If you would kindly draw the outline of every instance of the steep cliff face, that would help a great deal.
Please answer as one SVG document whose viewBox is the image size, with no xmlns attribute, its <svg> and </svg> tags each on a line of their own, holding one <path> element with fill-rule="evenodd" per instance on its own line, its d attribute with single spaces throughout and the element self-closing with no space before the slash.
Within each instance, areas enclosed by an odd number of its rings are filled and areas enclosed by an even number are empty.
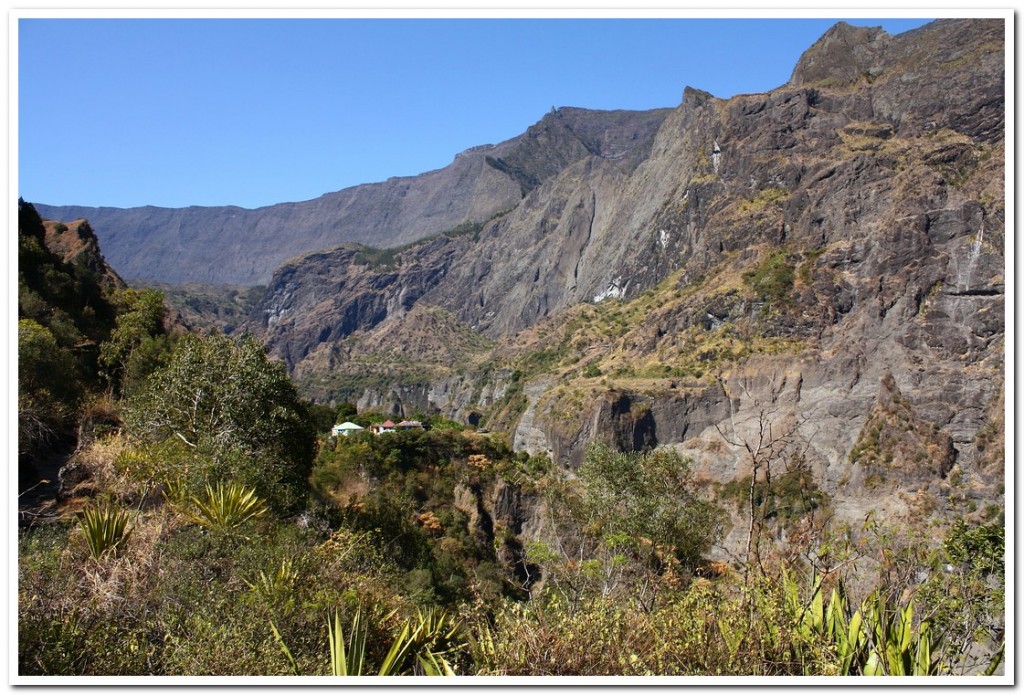
<svg viewBox="0 0 1024 695">
<path fill-rule="evenodd" d="M 588 154 L 532 190 L 517 208 L 483 229 L 476 244 L 424 296 L 424 300 L 448 309 L 468 325 L 492 337 L 510 335 L 563 308 L 585 301 L 637 296 L 680 267 L 696 279 L 729 254 L 761 243 L 812 248 L 879 238 L 907 217 L 965 215 L 981 210 L 978 199 L 1001 200 L 1001 181 L 973 175 L 1001 162 L 1000 132 L 1002 83 L 997 38 L 990 30 L 948 21 L 915 36 L 881 38 L 875 33 L 854 32 L 854 37 L 888 46 L 874 77 L 838 87 L 808 85 L 825 49 L 813 48 L 795 72 L 797 85 L 722 102 L 696 90 L 687 90 L 683 104 L 664 120 L 647 158 L 632 170 L 599 154 Z M 917 43 L 947 47 L 974 33 L 974 43 L 927 60 Z M 904 237 L 895 257 L 875 260 L 875 268 L 903 262 L 917 249 Z M 403 256 L 412 264 L 427 262 L 433 247 L 420 247 Z M 949 90 L 949 84 L 973 78 L 963 90 Z M 997 203 L 983 214 L 1002 215 Z M 923 105 L 912 111 L 906 103 Z"/>
<path fill-rule="evenodd" d="M 902 496 L 910 487 L 950 496 L 952 471 L 964 495 L 993 496 L 1002 476 L 990 453 L 1003 395 L 1004 275 L 1004 40 L 1001 20 L 943 20 L 899 36 L 838 24 L 805 53 L 788 84 L 771 92 L 722 100 L 688 87 L 681 105 L 663 118 L 643 158 L 624 165 L 611 147 L 581 137 L 564 151 L 577 158 L 538 183 L 517 174 L 535 153 L 527 147 L 491 165 L 511 173 L 527 194 L 514 209 L 469 234 L 435 239 L 394 253 L 385 269 L 356 264 L 351 248 L 316 255 L 281 269 L 265 296 L 260 325 L 269 346 L 309 382 L 369 372 L 337 355 L 391 362 L 370 381 L 354 378 L 332 391 L 324 380 L 318 397 L 352 397 L 399 412 L 433 411 L 510 428 L 517 447 L 578 465 L 589 442 L 600 439 L 624 449 L 673 444 L 695 458 L 705 479 L 725 483 L 750 472 L 747 444 L 765 437 L 779 440 L 780 461 L 799 455 L 825 490 L 859 502 L 844 508 L 851 519 L 882 496 L 893 509 L 908 505 Z M 416 382 L 394 366 L 406 321 L 425 305 L 444 313 L 442 335 L 456 337 L 468 330 L 493 340 L 442 355 Z M 880 459 L 867 463 L 852 455 L 882 423 Z M 537 128 L 532 144 L 566 128 L 552 113 Z M 430 364 L 430 348 L 415 354 Z"/>
<path fill-rule="evenodd" d="M 233 207 L 192 207 L 180 209 L 145 207 L 131 209 L 36 205 L 42 215 L 54 219 L 88 218 L 96 229 L 110 262 L 129 280 L 253 285 L 267 283 L 276 268 L 291 257 L 351 241 L 383 248 L 409 243 L 469 223 L 481 223 L 516 205 L 526 193 L 576 161 L 596 153 L 613 160 L 626 171 L 644 158 L 665 111 L 595 111 L 565 108 L 548 115 L 522 135 L 497 145 L 482 145 L 463 152 L 447 167 L 412 177 L 400 177 L 330 193 L 313 200 L 252 209 Z"/>
</svg>

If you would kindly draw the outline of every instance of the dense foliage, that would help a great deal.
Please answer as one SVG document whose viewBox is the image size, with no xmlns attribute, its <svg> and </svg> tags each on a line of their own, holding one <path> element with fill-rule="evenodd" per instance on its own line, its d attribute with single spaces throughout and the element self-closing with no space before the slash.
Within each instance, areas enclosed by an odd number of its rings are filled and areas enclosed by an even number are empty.
<svg viewBox="0 0 1024 695">
<path fill-rule="evenodd" d="M 595 445 L 575 472 L 512 448 L 502 435 L 470 431 L 437 416 L 421 416 L 427 429 L 331 437 L 331 425 L 349 420 L 368 425 L 385 414 L 302 402 L 285 370 L 251 338 L 167 334 L 161 294 L 102 284 L 87 268 L 64 264 L 45 248 L 44 228 L 30 205 L 19 208 L 19 451 L 30 459 L 61 436 L 74 439 L 72 460 L 87 484 L 62 491 L 58 511 L 19 528 L 19 675 L 925 675 L 991 672 L 1003 650 L 1005 533 L 1002 524 L 956 522 L 948 528 L 886 527 L 867 520 L 861 529 L 829 524 L 829 500 L 800 461 L 756 461 L 755 474 L 717 488 L 695 478 L 691 461 L 669 448 L 627 453 Z M 783 301 L 792 278 L 784 257 L 775 256 L 747 279 L 768 303 Z M 760 535 L 743 560 L 723 554 L 721 541 L 737 518 Z"/>
<path fill-rule="evenodd" d="M 980 673 L 998 660 L 1002 608 L 1002 544 L 995 528 L 956 525 L 941 548 L 882 527 L 866 527 L 861 535 L 821 536 L 818 559 L 828 552 L 840 568 L 819 573 L 781 547 L 767 554 L 746 580 L 728 564 L 707 562 L 705 555 L 722 530 L 722 510 L 700 494 L 686 460 L 670 452 L 623 454 L 595 446 L 577 476 L 567 476 L 546 460 L 513 453 L 501 438 L 451 430 L 412 431 L 379 436 L 364 434 L 322 439 L 311 476 L 314 497 L 299 520 L 285 515 L 281 503 L 236 483 L 212 484 L 194 495 L 174 483 L 142 508 L 126 506 L 134 479 L 151 476 L 133 443 L 116 433 L 105 440 L 122 471 L 90 518 L 22 530 L 19 536 L 20 670 L 21 674 L 320 675 L 347 673 L 523 675 L 816 675 Z M 542 542 L 528 539 L 518 510 L 528 507 L 550 510 Z"/>
<path fill-rule="evenodd" d="M 150 291 L 138 292 L 124 287 L 112 273 L 104 275 L 102 258 L 82 252 L 74 263 L 67 263 L 47 247 L 44 223 L 32 205 L 19 200 L 18 259 L 19 453 L 28 467 L 48 450 L 72 438 L 85 409 L 108 388 L 125 389 L 143 381 L 164 359 L 170 344 L 163 324 L 164 308 L 161 293 Z"/>
<path fill-rule="evenodd" d="M 97 358 L 100 344 L 108 338 L 113 327 L 115 311 L 96 274 L 84 265 L 69 265 L 46 248 L 43 222 L 32 205 L 19 200 L 18 239 L 18 342 L 19 454 L 27 459 L 40 455 L 45 448 L 68 436 L 73 429 L 80 404 L 90 390 L 98 385 Z"/>
<path fill-rule="evenodd" d="M 157 444 L 168 442 L 185 446 L 174 457 L 152 471 L 159 480 L 179 480 L 191 488 L 199 488 L 211 481 L 231 480 L 250 485 L 273 505 L 283 511 L 298 512 L 303 508 L 315 438 L 303 405 L 282 365 L 267 358 L 262 347 L 250 337 L 237 342 L 223 336 L 200 337 L 188 335 L 177 342 L 166 365 L 153 373 L 144 386 L 124 402 L 124 416 L 127 432 L 142 443 Z"/>
</svg>

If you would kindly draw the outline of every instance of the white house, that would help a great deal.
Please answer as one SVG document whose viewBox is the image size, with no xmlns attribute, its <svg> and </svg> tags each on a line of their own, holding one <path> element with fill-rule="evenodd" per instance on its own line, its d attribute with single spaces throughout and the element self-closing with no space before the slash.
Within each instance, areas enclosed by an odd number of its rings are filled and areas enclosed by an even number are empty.
<svg viewBox="0 0 1024 695">
<path fill-rule="evenodd" d="M 346 436 L 355 431 L 363 430 L 364 428 L 352 422 L 347 421 L 343 423 L 334 425 L 331 432 L 331 436 L 335 437 L 340 435 L 342 436 Z"/>
</svg>

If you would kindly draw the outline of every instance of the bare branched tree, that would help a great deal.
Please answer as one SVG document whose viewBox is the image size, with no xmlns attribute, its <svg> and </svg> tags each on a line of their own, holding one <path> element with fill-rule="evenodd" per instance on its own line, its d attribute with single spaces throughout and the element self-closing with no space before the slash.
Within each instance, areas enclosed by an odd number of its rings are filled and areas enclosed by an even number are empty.
<svg viewBox="0 0 1024 695">
<path fill-rule="evenodd" d="M 762 563 L 761 544 L 765 522 L 764 505 L 759 504 L 757 490 L 760 482 L 765 490 L 771 490 L 773 474 L 781 469 L 791 459 L 802 459 L 811 443 L 800 435 L 800 429 L 807 419 L 806 415 L 781 414 L 779 399 L 786 382 L 779 384 L 773 379 L 766 399 L 755 398 L 744 384 L 740 384 L 743 398 L 753 402 L 755 414 L 737 427 L 735 398 L 729 391 L 724 378 L 719 374 L 718 383 L 729 403 L 730 415 L 728 430 L 716 423 L 716 430 L 727 444 L 742 451 L 745 460 L 750 466 L 750 478 L 747 493 L 747 533 L 743 562 L 744 583 L 748 583 L 750 571 L 755 565 L 762 575 L 765 571 Z"/>
</svg>

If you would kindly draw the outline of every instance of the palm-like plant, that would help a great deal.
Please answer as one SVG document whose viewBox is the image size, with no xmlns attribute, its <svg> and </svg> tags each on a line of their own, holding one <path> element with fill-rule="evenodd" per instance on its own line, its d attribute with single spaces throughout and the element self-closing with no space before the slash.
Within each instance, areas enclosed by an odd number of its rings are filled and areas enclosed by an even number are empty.
<svg viewBox="0 0 1024 695">
<path fill-rule="evenodd" d="M 172 507 L 179 507 L 187 502 L 187 490 L 185 482 L 181 476 L 167 479 L 164 483 L 163 497 Z"/>
<path fill-rule="evenodd" d="M 872 649 L 863 670 L 864 675 L 911 675 L 916 676 L 937 675 L 945 670 L 937 657 L 938 648 L 941 644 L 941 637 L 934 634 L 927 621 L 920 622 L 915 628 L 913 619 L 914 611 L 912 600 L 905 607 L 893 606 L 883 593 L 877 591 L 864 602 L 865 627 L 873 638 Z"/>
<path fill-rule="evenodd" d="M 940 659 L 941 636 L 934 633 L 928 621 L 921 621 L 915 625 L 913 601 L 902 606 L 892 601 L 888 595 L 877 590 L 862 603 L 859 609 L 851 612 L 842 582 L 834 588 L 827 607 L 824 603 L 820 576 L 812 575 L 811 599 L 804 604 L 800 601 L 796 579 L 787 572 L 782 575 L 786 607 L 794 622 L 797 656 L 803 658 L 806 645 L 825 645 L 833 652 L 840 675 L 938 675 L 949 670 Z"/>
<path fill-rule="evenodd" d="M 254 490 L 237 483 L 217 483 L 216 487 L 206 484 L 206 499 L 192 498 L 192 509 L 188 513 L 188 517 L 196 524 L 218 531 L 232 531 L 246 522 L 263 516 L 268 509 L 263 500 L 256 495 Z"/>
<path fill-rule="evenodd" d="M 289 559 L 281 560 L 281 562 L 276 571 L 270 573 L 260 570 L 257 576 L 251 581 L 242 579 L 252 591 L 269 599 L 273 599 L 283 595 L 290 594 L 299 576 L 298 570 L 295 569 L 293 561 Z"/>
<path fill-rule="evenodd" d="M 454 668 L 446 656 L 466 645 L 458 637 L 462 629 L 461 624 L 445 613 L 425 612 L 420 611 L 415 622 L 407 620 L 399 634 L 395 637 L 389 651 L 376 670 L 376 675 L 385 676 L 420 674 L 431 676 L 455 676 Z M 368 660 L 365 650 L 369 628 L 360 605 L 354 614 L 346 645 L 340 617 L 336 611 L 328 625 L 331 672 L 336 676 L 355 676 L 370 675 L 373 669 Z M 294 673 L 301 676 L 298 665 L 274 623 L 271 621 L 271 629 Z"/>
<path fill-rule="evenodd" d="M 407 620 L 381 666 L 380 675 L 398 675 L 404 672 L 421 672 L 426 675 L 454 675 L 454 671 L 446 656 L 466 645 L 457 637 L 463 628 L 460 623 L 444 612 L 436 612 L 432 609 L 427 611 L 418 610 L 415 625 L 411 620 Z"/>
<path fill-rule="evenodd" d="M 111 501 L 102 506 L 85 509 L 78 518 L 79 525 L 84 533 L 92 558 L 98 561 L 107 552 L 113 552 L 125 542 L 131 532 L 128 526 L 130 515 L 126 510 L 122 510 Z"/>
</svg>

